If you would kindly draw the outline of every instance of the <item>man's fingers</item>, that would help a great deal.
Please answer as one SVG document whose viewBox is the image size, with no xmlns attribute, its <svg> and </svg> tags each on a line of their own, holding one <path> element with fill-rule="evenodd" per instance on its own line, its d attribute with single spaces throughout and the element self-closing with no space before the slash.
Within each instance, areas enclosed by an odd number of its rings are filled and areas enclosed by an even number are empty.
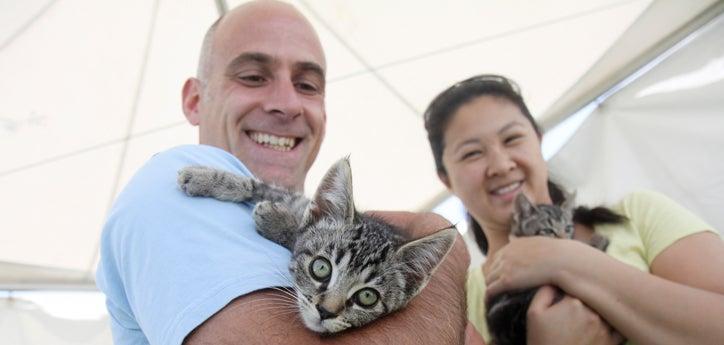
<svg viewBox="0 0 724 345">
<path fill-rule="evenodd" d="M 626 339 L 622 334 L 617 331 L 613 329 L 611 331 L 611 336 L 612 342 L 616 344 L 620 344 Z"/>
</svg>

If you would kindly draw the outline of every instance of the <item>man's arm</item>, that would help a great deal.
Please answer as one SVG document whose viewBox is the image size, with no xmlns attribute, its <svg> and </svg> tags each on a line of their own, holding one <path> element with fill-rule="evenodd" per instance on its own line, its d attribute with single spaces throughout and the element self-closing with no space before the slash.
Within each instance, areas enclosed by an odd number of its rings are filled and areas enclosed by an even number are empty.
<svg viewBox="0 0 724 345">
<path fill-rule="evenodd" d="M 299 319 L 296 306 L 291 307 L 283 293 L 271 290 L 262 290 L 237 298 L 194 330 L 186 339 L 184 343 L 189 345 L 206 344 L 294 344 L 298 345 L 315 344 L 359 344 L 363 341 L 367 344 L 462 344 L 467 323 L 466 318 L 464 283 L 470 259 L 460 235 L 448 255 L 432 277 L 426 288 L 403 309 L 365 327 L 348 331 L 338 335 L 322 337 L 306 329 Z M 418 238 L 449 226 L 448 222 L 441 217 L 431 213 L 419 214 L 404 212 L 375 212 L 374 214 L 403 229 L 413 238 Z"/>
</svg>

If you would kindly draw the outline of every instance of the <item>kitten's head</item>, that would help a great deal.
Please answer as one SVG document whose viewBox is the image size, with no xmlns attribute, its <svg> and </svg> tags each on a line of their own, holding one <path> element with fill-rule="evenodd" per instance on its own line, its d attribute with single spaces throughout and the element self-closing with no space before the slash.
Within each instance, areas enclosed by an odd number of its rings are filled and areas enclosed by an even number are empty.
<svg viewBox="0 0 724 345">
<path fill-rule="evenodd" d="M 523 193 L 519 193 L 515 200 L 515 210 L 511 230 L 511 234 L 518 236 L 544 236 L 560 238 L 572 238 L 574 229 L 572 218 L 573 212 L 573 195 L 565 194 L 565 200 L 560 206 L 556 205 L 545 204 L 533 205 Z"/>
<path fill-rule="evenodd" d="M 351 173 L 348 160 L 343 158 L 329 170 L 308 209 L 302 222 L 305 229 L 295 243 L 290 269 L 294 278 L 298 301 L 304 323 L 309 329 L 323 333 L 339 332 L 348 328 L 361 326 L 402 307 L 426 285 L 431 275 L 452 246 L 455 236 L 455 228 L 444 229 L 426 237 L 405 243 L 390 225 L 375 218 L 355 212 L 352 196 Z"/>
</svg>

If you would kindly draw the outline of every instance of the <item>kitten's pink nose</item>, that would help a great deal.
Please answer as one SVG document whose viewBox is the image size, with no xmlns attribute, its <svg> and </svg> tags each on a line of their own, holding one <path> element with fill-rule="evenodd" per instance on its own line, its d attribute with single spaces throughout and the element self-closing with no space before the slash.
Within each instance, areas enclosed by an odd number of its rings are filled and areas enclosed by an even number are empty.
<svg viewBox="0 0 724 345">
<path fill-rule="evenodd" d="M 323 320 L 333 318 L 337 316 L 337 314 L 329 312 L 329 311 L 322 306 L 321 305 L 317 305 L 316 308 L 318 311 L 320 316 L 320 320 Z"/>
</svg>

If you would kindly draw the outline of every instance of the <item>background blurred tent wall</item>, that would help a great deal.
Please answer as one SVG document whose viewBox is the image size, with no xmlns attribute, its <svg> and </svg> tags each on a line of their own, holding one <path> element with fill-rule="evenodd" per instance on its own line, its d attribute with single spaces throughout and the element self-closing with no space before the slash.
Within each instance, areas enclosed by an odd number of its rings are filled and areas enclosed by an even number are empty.
<svg viewBox="0 0 724 345">
<path fill-rule="evenodd" d="M 151 154 L 178 144 L 196 142 L 195 130 L 184 123 L 180 108 L 180 86 L 185 78 L 195 73 L 198 51 L 204 31 L 217 15 L 217 2 L 196 0 L 162 1 L 132 0 L 121 3 L 83 0 L 33 0 L 20 2 L 0 2 L 0 93 L 4 107 L 0 115 L 0 213 L 0 290 L 92 289 L 100 229 L 111 201 L 134 172 Z M 341 155 L 352 154 L 357 202 L 362 209 L 428 210 L 448 195 L 436 178 L 420 115 L 431 98 L 449 84 L 474 74 L 495 72 L 507 75 L 519 82 L 532 109 L 550 127 L 584 106 L 669 45 L 679 30 L 692 31 L 707 21 L 700 18 L 721 13 L 722 1 L 630 0 L 556 1 L 336 1 L 292 1 L 316 26 L 328 55 L 328 135 L 310 175 L 308 189 L 312 190 L 328 166 Z M 721 165 L 713 164 L 715 149 L 724 146 L 721 134 L 721 97 L 692 95 L 699 87 L 665 94 L 654 84 L 703 67 L 722 58 L 721 28 L 713 30 L 706 42 L 683 47 L 679 52 L 650 71 L 661 71 L 658 77 L 643 77 L 604 102 L 552 162 L 555 169 L 564 169 L 584 200 L 611 199 L 631 188 L 653 187 L 681 200 L 720 230 L 724 225 L 714 212 L 724 196 Z M 49 317 L 35 304 L 19 299 L 19 293 L 12 299 L 0 299 L 0 337 L 17 331 L 16 344 L 64 343 L 58 330 L 73 329 L 88 344 L 108 343 L 108 334 L 90 326 L 69 326 L 81 321 Z M 722 78 L 712 79 L 708 85 L 722 94 Z M 635 169 L 622 176 L 618 158 L 626 158 L 623 169 Z M 707 129 L 693 141 L 694 125 Z M 707 74 L 716 75 L 723 69 L 714 63 Z M 44 324 L 50 338 L 33 331 Z M 576 160 L 584 157 L 601 157 L 597 163 Z M 237 1 L 223 2 L 221 7 L 234 7 Z M 684 140 L 689 146 L 673 146 Z M 706 54 L 687 49 L 705 49 Z M 590 171 L 579 170 L 589 164 Z"/>
<path fill-rule="evenodd" d="M 627 67 L 626 78 L 618 81 L 589 104 L 590 115 L 573 137 L 550 162 L 552 175 L 557 176 L 567 185 L 577 187 L 580 202 L 588 203 L 613 202 L 632 190 L 647 188 L 660 191 L 689 208 L 719 231 L 724 231 L 724 89 L 724 20 L 721 3 L 718 9 L 704 14 L 696 20 L 696 25 L 676 33 L 664 46 L 655 47 L 647 53 L 648 59 Z M 555 112 L 542 119 L 549 126 L 556 120 Z M 576 94 L 572 91 L 565 95 L 570 97 Z"/>
<path fill-rule="evenodd" d="M 111 344 L 111 335 L 107 317 L 82 317 L 71 319 L 61 316 L 54 315 L 32 301 L 20 298 L 1 298 L 0 303 L 0 338 L 3 344 L 12 345 L 37 344 L 68 345 L 91 344 L 95 345 L 106 344 Z M 69 308 L 74 307 L 69 304 Z"/>
</svg>

